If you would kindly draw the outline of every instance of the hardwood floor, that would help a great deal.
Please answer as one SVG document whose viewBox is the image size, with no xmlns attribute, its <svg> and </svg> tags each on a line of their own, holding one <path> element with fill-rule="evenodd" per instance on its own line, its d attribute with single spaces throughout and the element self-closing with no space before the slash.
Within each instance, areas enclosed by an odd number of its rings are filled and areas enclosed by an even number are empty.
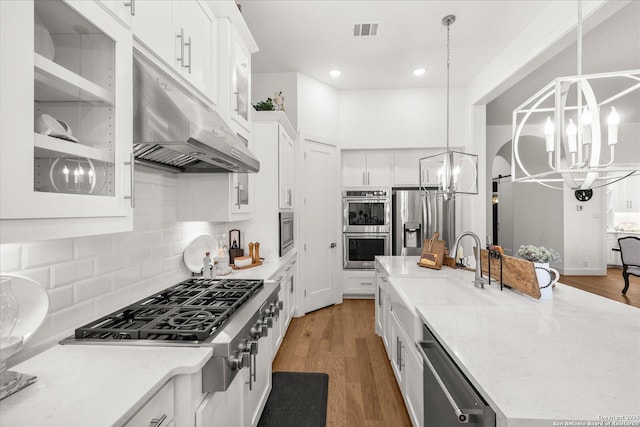
<svg viewBox="0 0 640 427">
<path fill-rule="evenodd" d="M 617 301 L 636 307 L 640 308 L 640 278 L 634 276 L 630 276 L 630 285 L 626 295 L 621 294 L 624 286 L 624 281 L 621 274 L 622 270 L 615 268 L 609 268 L 607 272 L 607 276 L 567 276 L 561 275 L 559 282 L 589 292 Z"/>
<path fill-rule="evenodd" d="M 273 371 L 324 372 L 329 375 L 329 387 L 327 413 L 327 426 L 342 427 L 342 426 L 393 427 L 412 426 L 381 339 L 375 334 L 374 300 L 358 300 L 346 299 L 343 303 L 310 313 L 300 318 L 293 319 L 273 364 Z"/>
</svg>

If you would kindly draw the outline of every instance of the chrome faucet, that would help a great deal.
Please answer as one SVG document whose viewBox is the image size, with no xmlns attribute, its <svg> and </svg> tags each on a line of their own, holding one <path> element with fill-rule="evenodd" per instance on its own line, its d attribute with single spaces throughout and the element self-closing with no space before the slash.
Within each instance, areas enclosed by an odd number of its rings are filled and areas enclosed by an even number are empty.
<svg viewBox="0 0 640 427">
<path fill-rule="evenodd" d="M 458 252 L 458 248 L 459 244 L 463 237 L 467 236 L 471 236 L 475 240 L 476 248 L 476 252 L 474 252 L 475 260 L 476 260 L 475 275 L 473 282 L 476 288 L 484 288 L 485 283 L 491 284 L 486 278 L 481 277 L 481 264 L 480 253 L 481 245 L 479 237 L 475 233 L 468 231 L 462 233 L 457 236 L 453 245 L 451 252 L 455 258 Z"/>
</svg>

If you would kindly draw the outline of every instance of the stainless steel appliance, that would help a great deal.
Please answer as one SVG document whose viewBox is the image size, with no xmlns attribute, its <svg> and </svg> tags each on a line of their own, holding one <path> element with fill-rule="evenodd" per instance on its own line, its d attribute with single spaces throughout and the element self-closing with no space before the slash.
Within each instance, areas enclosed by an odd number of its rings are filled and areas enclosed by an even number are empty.
<svg viewBox="0 0 640 427">
<path fill-rule="evenodd" d="M 412 255 L 417 256 L 421 254 L 422 246 L 425 239 L 429 239 L 436 230 L 440 233 L 440 239 L 446 241 L 448 248 L 452 245 L 455 238 L 455 200 L 445 200 L 440 196 L 416 189 L 403 189 L 392 189 L 392 255 Z"/>
<path fill-rule="evenodd" d="M 496 423 L 495 413 L 460 370 L 426 326 L 423 330 L 424 341 L 420 341 L 418 348 L 422 354 L 424 366 L 423 372 L 424 380 L 424 425 L 437 427 L 446 426 L 453 426 L 463 423 L 470 426 L 489 427 L 495 427 Z"/>
<path fill-rule="evenodd" d="M 291 250 L 294 246 L 294 212 L 279 212 L 279 256 L 281 257 Z"/>
<path fill-rule="evenodd" d="M 266 351 L 258 348 L 258 340 L 268 333 L 283 306 L 283 302 L 278 300 L 279 283 L 265 282 L 261 280 L 247 280 L 191 278 L 114 312 L 75 330 L 75 335 L 63 340 L 60 344 L 87 344 L 165 346 L 208 346 L 213 348 L 213 356 L 202 369 L 202 392 L 214 392 L 226 390 L 240 369 L 247 367 L 251 370 L 249 378 L 255 378 L 254 366 L 259 351 Z"/>
<path fill-rule="evenodd" d="M 139 51 L 134 49 L 133 73 L 134 93 L 133 138 L 133 150 L 136 162 L 173 172 L 201 172 L 205 173 L 218 172 L 259 172 L 259 162 L 247 147 L 247 141 L 228 126 L 218 113 L 200 101 Z"/>
<path fill-rule="evenodd" d="M 375 268 L 375 256 L 380 255 L 385 256 L 390 254 L 390 242 L 389 233 L 343 233 L 343 250 L 344 254 L 343 265 L 344 269 L 371 269 Z"/>
<path fill-rule="evenodd" d="M 390 203 L 389 191 L 385 190 L 345 190 L 343 193 L 343 232 L 384 233 L 389 233 L 391 226 Z"/>
</svg>

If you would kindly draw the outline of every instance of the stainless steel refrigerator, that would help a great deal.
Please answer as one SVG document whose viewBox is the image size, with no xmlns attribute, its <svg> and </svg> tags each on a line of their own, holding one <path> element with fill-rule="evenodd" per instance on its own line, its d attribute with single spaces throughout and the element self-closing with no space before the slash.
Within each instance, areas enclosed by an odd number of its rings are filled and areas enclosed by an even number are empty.
<svg viewBox="0 0 640 427">
<path fill-rule="evenodd" d="M 455 200 L 445 200 L 428 192 L 412 189 L 397 188 L 392 190 L 392 255 L 421 255 L 423 241 L 430 238 L 436 230 L 440 233 L 440 240 L 445 240 L 447 249 L 451 246 L 455 238 Z"/>
</svg>

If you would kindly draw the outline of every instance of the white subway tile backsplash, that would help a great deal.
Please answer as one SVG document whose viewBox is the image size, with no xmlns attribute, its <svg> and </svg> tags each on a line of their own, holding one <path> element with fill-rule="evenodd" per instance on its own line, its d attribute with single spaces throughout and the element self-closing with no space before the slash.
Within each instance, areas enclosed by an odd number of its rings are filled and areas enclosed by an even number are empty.
<svg viewBox="0 0 640 427">
<path fill-rule="evenodd" d="M 67 284 L 91 277 L 94 275 L 94 257 L 61 264 L 57 264 L 51 267 L 52 287 L 55 288 Z"/>
<path fill-rule="evenodd" d="M 187 241 L 179 241 L 181 242 L 177 242 L 173 243 L 172 248 L 172 254 L 174 255 L 183 254 L 186 247 L 189 242 Z"/>
<path fill-rule="evenodd" d="M 80 303 L 78 303 L 71 307 L 51 314 L 51 328 L 53 333 L 57 333 L 67 331 L 72 332 L 72 330 L 92 320 L 95 320 L 96 315 L 93 301 L 87 301 Z"/>
<path fill-rule="evenodd" d="M 174 277 L 173 272 L 166 272 L 152 277 L 152 286 L 153 292 L 159 291 L 180 281 L 180 280 L 174 281 Z M 184 276 L 181 280 L 185 280 L 188 276 Z"/>
<path fill-rule="evenodd" d="M 103 235 L 101 236 L 95 236 L 76 239 L 74 243 L 75 247 L 75 255 L 76 259 L 100 255 L 101 254 L 112 252 L 113 242 L 113 237 L 110 235 Z"/>
<path fill-rule="evenodd" d="M 34 280 L 40 284 L 43 288 L 47 289 L 51 289 L 50 272 L 50 267 L 44 267 L 40 268 L 26 270 L 23 270 L 15 273 L 29 278 Z"/>
<path fill-rule="evenodd" d="M 73 305 L 75 301 L 74 296 L 74 287 L 71 285 L 49 290 L 48 292 L 50 301 L 49 313 L 53 313 L 64 309 Z"/>
<path fill-rule="evenodd" d="M 96 275 L 100 275 L 116 271 L 122 269 L 126 268 L 127 264 L 127 252 L 119 252 L 117 253 L 112 253 L 103 255 L 96 258 L 95 267 L 95 271 Z"/>
<path fill-rule="evenodd" d="M 157 260 L 147 263 L 141 264 L 141 277 L 151 277 L 164 272 L 163 265 L 163 260 Z"/>
<path fill-rule="evenodd" d="M 143 264 L 151 261 L 152 257 L 152 248 L 142 248 L 144 249 L 129 251 L 122 254 L 126 256 L 127 262 L 127 267 L 131 267 L 137 265 Z"/>
<path fill-rule="evenodd" d="M 153 231 L 151 232 L 147 232 L 141 233 L 140 238 L 142 248 L 143 247 L 157 246 L 162 244 L 162 231 Z"/>
<path fill-rule="evenodd" d="M 166 245 L 157 246 L 152 248 L 152 260 L 163 260 L 172 256 L 172 248 L 171 244 L 164 244 Z"/>
<path fill-rule="evenodd" d="M 168 258 L 164 259 L 163 263 L 164 271 L 178 271 L 182 269 L 186 272 L 188 271 L 184 264 L 184 259 L 182 255 L 172 256 Z"/>
<path fill-rule="evenodd" d="M 140 233 L 131 232 L 129 233 L 119 233 L 114 235 L 114 251 L 117 252 L 123 250 L 140 248 Z M 134 215 L 134 223 L 135 221 L 135 213 Z"/>
<path fill-rule="evenodd" d="M 69 261 L 73 259 L 73 239 L 61 239 L 59 240 L 54 240 L 37 242 L 24 244 L 23 249 L 23 268 L 25 269 Z"/>
<path fill-rule="evenodd" d="M 22 245 L 0 245 L 0 271 L 7 273 L 19 270 L 21 269 L 21 265 Z"/>
<path fill-rule="evenodd" d="M 181 238 L 181 233 L 179 229 L 175 229 L 164 230 L 162 233 L 162 242 L 165 243 L 173 243 L 179 241 Z"/>
<path fill-rule="evenodd" d="M 99 277 L 79 282 L 74 285 L 75 291 L 75 301 L 78 303 L 110 292 L 111 288 L 111 279 L 108 275 Z"/>
<path fill-rule="evenodd" d="M 96 313 L 96 318 L 104 316 L 133 302 L 129 295 L 127 288 L 123 288 L 98 297 L 94 300 Z"/>
<path fill-rule="evenodd" d="M 133 267 L 122 270 L 116 272 L 111 276 L 112 280 L 112 289 L 114 290 L 125 287 L 140 280 L 141 279 L 140 272 L 140 266 L 138 265 Z"/>
</svg>

